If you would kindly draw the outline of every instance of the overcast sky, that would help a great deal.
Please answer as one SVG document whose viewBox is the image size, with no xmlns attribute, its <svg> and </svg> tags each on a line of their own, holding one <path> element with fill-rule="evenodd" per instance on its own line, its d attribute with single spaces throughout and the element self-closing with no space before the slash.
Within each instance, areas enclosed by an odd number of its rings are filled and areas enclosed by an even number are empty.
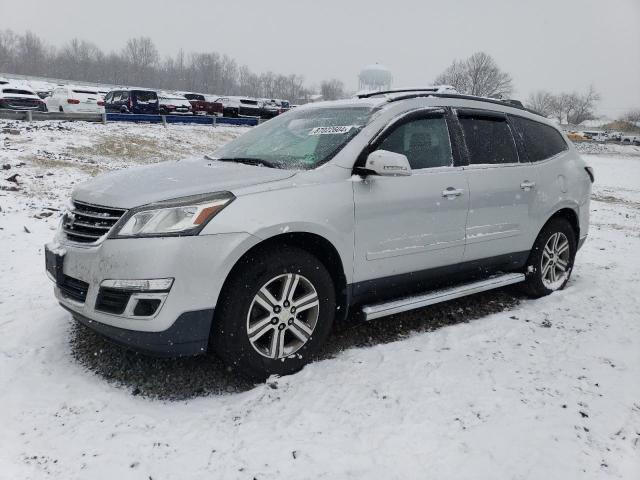
<svg viewBox="0 0 640 480">
<path fill-rule="evenodd" d="M 580 91 L 593 84 L 603 97 L 599 110 L 613 117 L 633 107 L 640 107 L 640 0 L 537 0 L 533 1 L 485 0 L 434 1 L 412 0 L 226 0 L 222 1 L 204 0 L 59 0 L 55 2 L 40 0 L 0 1 L 0 28 L 10 28 L 17 32 L 32 31 L 54 45 L 61 45 L 75 37 L 90 40 L 105 50 L 121 49 L 129 36 L 150 36 L 162 54 L 175 54 L 181 47 L 186 51 L 217 51 L 228 55 L 257 72 L 297 73 L 303 75 L 310 86 L 333 76 L 343 80 L 349 89 L 357 89 L 357 73 L 365 65 L 378 62 L 387 66 L 393 73 L 395 86 L 428 84 L 455 58 L 463 58 L 481 49 L 492 55 L 501 67 L 513 76 L 517 97 L 524 98 L 533 90 Z"/>
</svg>

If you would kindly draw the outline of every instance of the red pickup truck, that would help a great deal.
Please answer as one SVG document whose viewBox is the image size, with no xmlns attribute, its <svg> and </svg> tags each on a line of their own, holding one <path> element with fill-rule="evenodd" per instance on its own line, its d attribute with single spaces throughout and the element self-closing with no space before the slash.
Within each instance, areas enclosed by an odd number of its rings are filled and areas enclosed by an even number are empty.
<svg viewBox="0 0 640 480">
<path fill-rule="evenodd" d="M 176 92 L 188 99 L 191 105 L 193 113 L 197 115 L 209 115 L 222 116 L 223 112 L 223 105 L 219 102 L 212 102 L 207 100 L 204 95 L 196 93 L 186 92 Z"/>
</svg>

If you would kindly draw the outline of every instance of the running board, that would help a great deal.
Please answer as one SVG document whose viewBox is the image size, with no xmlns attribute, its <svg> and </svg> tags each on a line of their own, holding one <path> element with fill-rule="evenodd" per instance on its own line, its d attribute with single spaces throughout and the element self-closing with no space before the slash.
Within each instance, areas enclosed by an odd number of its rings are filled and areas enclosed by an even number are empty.
<svg viewBox="0 0 640 480">
<path fill-rule="evenodd" d="M 363 307 L 362 310 L 365 316 L 366 321 L 439 303 L 485 291 L 521 282 L 525 280 L 525 275 L 520 273 L 510 273 L 491 277 L 481 280 L 444 289 L 435 290 L 422 295 L 408 297 L 384 303 L 381 303 Z"/>
</svg>

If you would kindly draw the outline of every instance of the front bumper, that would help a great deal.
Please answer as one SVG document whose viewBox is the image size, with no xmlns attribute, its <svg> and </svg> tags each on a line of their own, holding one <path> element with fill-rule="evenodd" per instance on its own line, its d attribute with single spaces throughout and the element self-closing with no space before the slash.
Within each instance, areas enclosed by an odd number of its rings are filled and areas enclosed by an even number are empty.
<svg viewBox="0 0 640 480">
<path fill-rule="evenodd" d="M 185 356 L 191 356 L 206 353 L 208 346 L 208 336 L 213 316 L 213 309 L 185 312 L 178 317 L 171 327 L 164 331 L 158 332 L 143 332 L 115 327 L 95 321 L 70 309 L 61 303 L 63 307 L 70 311 L 75 320 L 117 344 L 137 351 L 155 356 L 166 356 L 170 357 Z"/>
<path fill-rule="evenodd" d="M 61 305 L 72 313 L 77 320 L 117 342 L 142 351 L 166 354 L 187 355 L 206 351 L 213 312 L 223 283 L 231 269 L 246 247 L 246 243 L 253 244 L 253 237 L 244 233 L 193 236 L 123 239 L 109 239 L 96 246 L 87 246 L 62 242 L 49 245 L 50 249 L 63 253 L 62 274 L 73 281 L 77 280 L 85 286 L 85 295 L 71 295 L 69 289 L 58 283 L 55 287 L 55 295 Z M 96 309 L 101 284 L 104 280 L 133 279 L 153 279 L 158 278 L 174 278 L 173 284 L 160 307 L 152 316 L 134 318 L 121 314 L 114 314 Z"/>
</svg>

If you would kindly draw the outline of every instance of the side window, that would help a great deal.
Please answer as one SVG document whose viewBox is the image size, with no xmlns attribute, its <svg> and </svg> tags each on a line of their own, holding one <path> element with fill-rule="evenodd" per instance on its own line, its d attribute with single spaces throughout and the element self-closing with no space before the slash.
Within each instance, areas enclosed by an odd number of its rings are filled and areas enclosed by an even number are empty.
<svg viewBox="0 0 640 480">
<path fill-rule="evenodd" d="M 129 92 L 127 91 L 123 91 L 121 94 L 119 101 L 125 102 L 129 100 Z"/>
<path fill-rule="evenodd" d="M 113 97 L 113 93 L 111 92 L 109 92 L 104 99 L 105 103 L 110 103 Z"/>
<path fill-rule="evenodd" d="M 535 162 L 549 158 L 569 148 L 560 133 L 550 126 L 530 120 L 519 117 L 509 117 L 516 133 L 523 144 L 530 161 Z"/>
<path fill-rule="evenodd" d="M 453 162 L 449 133 L 444 116 L 434 118 L 425 118 L 413 120 L 398 126 L 378 145 L 377 150 L 386 150 L 405 155 L 412 169 L 416 170 L 420 169 L 447 166 L 451 166 Z"/>
<path fill-rule="evenodd" d="M 470 156 L 470 164 L 497 164 L 518 163 L 518 157 L 515 142 L 506 119 L 500 118 L 477 116 L 461 116 L 459 119 Z"/>
</svg>

